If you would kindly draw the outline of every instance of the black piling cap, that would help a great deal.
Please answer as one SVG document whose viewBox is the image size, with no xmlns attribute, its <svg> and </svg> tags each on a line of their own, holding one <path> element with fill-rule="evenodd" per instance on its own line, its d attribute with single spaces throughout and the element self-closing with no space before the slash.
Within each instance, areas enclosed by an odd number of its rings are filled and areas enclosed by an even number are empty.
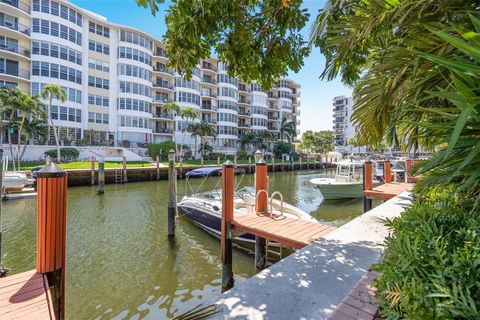
<svg viewBox="0 0 480 320">
<path fill-rule="evenodd" d="M 48 160 L 46 166 L 41 169 L 37 172 L 37 177 L 40 178 L 44 178 L 61 177 L 65 176 L 66 173 L 64 169 L 63 169 L 53 162 Z"/>
</svg>

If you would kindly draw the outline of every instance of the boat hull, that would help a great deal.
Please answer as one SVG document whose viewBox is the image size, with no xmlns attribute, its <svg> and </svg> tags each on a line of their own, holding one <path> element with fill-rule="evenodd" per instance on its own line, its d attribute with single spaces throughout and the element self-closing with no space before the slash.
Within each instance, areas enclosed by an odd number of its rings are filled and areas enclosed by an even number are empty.
<svg viewBox="0 0 480 320">
<path fill-rule="evenodd" d="M 316 183 L 312 181 L 321 192 L 325 200 L 331 200 L 350 199 L 359 198 L 363 197 L 363 182 L 349 183 L 337 183 L 325 181 L 318 182 Z M 374 182 L 374 187 L 382 183 L 379 182 Z"/>
</svg>

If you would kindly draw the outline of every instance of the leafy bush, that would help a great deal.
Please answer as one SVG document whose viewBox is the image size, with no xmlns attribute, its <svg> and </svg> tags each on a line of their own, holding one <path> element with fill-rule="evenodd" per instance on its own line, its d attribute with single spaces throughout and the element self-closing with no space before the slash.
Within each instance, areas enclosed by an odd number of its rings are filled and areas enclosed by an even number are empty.
<svg viewBox="0 0 480 320">
<path fill-rule="evenodd" d="M 155 159 L 157 155 L 160 155 L 162 161 L 163 160 L 167 160 L 168 158 L 168 154 L 169 150 L 175 150 L 175 143 L 172 141 L 167 141 L 157 144 L 148 144 L 147 147 L 148 152 L 149 156 Z"/>
<path fill-rule="evenodd" d="M 480 319 L 480 210 L 473 206 L 473 201 L 454 194 L 451 188 L 441 190 L 437 188 L 417 200 L 412 207 L 406 210 L 402 216 L 387 223 L 393 229 L 393 234 L 386 239 L 386 247 L 381 262 L 373 267 L 379 274 L 375 281 L 378 288 L 377 294 L 380 299 L 381 315 L 387 319 Z"/>
<path fill-rule="evenodd" d="M 76 148 L 64 147 L 65 148 L 60 148 L 60 153 L 61 161 L 72 161 L 76 160 L 79 156 L 79 152 Z M 53 159 L 57 159 L 57 149 L 50 149 L 52 150 L 45 151 L 44 154 L 45 156 L 49 156 Z"/>
<path fill-rule="evenodd" d="M 289 154 L 291 153 L 293 149 L 293 145 L 290 143 L 282 141 L 278 141 L 280 142 L 276 142 L 273 146 L 273 151 L 275 158 L 279 159 L 283 157 L 281 156 L 284 154 Z"/>
<path fill-rule="evenodd" d="M 244 160 L 248 159 L 248 153 L 244 150 L 238 150 L 236 153 L 237 159 L 240 160 Z"/>
<path fill-rule="evenodd" d="M 224 153 L 220 153 L 212 152 L 213 153 L 209 153 L 206 158 L 208 160 L 217 160 L 219 156 L 220 157 L 220 161 L 224 161 L 225 159 L 225 155 Z"/>
</svg>

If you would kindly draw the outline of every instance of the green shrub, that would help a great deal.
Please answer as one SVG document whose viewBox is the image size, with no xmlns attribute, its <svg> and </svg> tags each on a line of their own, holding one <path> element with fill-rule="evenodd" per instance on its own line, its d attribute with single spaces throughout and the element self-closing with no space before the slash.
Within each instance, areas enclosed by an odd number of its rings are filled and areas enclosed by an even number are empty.
<svg viewBox="0 0 480 320">
<path fill-rule="evenodd" d="M 157 144 L 148 144 L 147 147 L 148 152 L 149 156 L 155 159 L 157 155 L 160 155 L 161 160 L 166 161 L 168 158 L 168 154 L 169 150 L 175 150 L 175 143 L 172 141 L 167 141 Z"/>
<path fill-rule="evenodd" d="M 236 152 L 237 160 L 247 160 L 248 158 L 248 153 L 244 150 L 239 150 Z"/>
<path fill-rule="evenodd" d="M 217 160 L 219 156 L 221 162 L 225 160 L 225 154 L 223 153 L 213 152 L 208 154 L 206 159 L 209 160 Z"/>
<path fill-rule="evenodd" d="M 290 143 L 282 141 L 278 141 L 280 142 L 276 142 L 273 146 L 273 151 L 275 158 L 280 159 L 281 159 L 283 154 L 290 154 L 293 150 L 293 145 Z"/>
<path fill-rule="evenodd" d="M 79 156 L 79 152 L 76 148 L 64 147 L 60 149 L 60 153 L 61 161 L 72 161 L 76 160 Z M 57 149 L 50 149 L 52 150 L 45 151 L 44 154 L 45 156 L 49 156 L 53 159 L 57 159 Z"/>
<path fill-rule="evenodd" d="M 379 274 L 375 281 L 378 288 L 377 294 L 380 299 L 381 315 L 386 319 L 480 319 L 480 210 L 473 207 L 474 201 L 455 195 L 453 190 L 430 190 L 428 195 L 416 200 L 412 207 L 406 210 L 403 215 L 387 223 L 394 233 L 386 239 L 386 248 L 382 256 L 382 261 L 373 267 Z"/>
</svg>

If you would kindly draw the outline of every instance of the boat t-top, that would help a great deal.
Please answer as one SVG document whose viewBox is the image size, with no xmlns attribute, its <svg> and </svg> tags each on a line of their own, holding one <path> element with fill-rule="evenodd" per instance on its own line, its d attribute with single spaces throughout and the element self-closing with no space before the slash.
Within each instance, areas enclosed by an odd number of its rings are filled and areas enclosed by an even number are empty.
<svg viewBox="0 0 480 320">
<path fill-rule="evenodd" d="M 348 199 L 358 198 L 363 196 L 363 162 L 342 161 L 336 163 L 336 170 L 334 178 L 328 178 L 324 177 L 311 179 L 310 182 L 319 188 L 325 200 Z M 381 182 L 373 178 L 373 185 L 376 186 L 382 183 Z"/>
</svg>

